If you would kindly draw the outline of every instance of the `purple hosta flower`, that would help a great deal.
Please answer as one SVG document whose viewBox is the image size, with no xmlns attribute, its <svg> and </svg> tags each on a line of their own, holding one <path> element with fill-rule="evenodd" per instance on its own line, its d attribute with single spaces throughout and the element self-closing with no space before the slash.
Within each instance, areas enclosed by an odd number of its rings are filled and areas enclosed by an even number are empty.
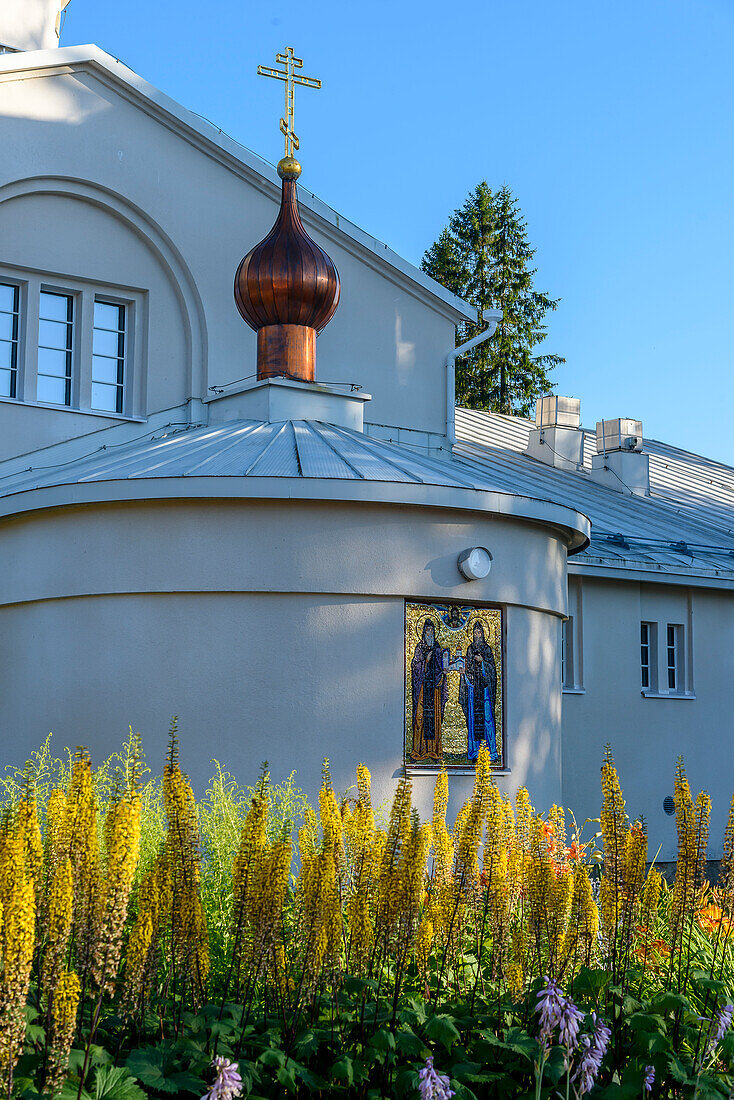
<svg viewBox="0 0 734 1100">
<path fill-rule="evenodd" d="M 651 1093 L 655 1078 L 655 1068 L 651 1065 L 647 1065 L 645 1068 L 645 1075 L 643 1079 L 643 1094 L 648 1095 Z"/>
<path fill-rule="evenodd" d="M 576 1072 L 573 1078 L 574 1082 L 579 1081 L 580 1085 L 577 1095 L 582 1096 L 590 1092 L 601 1067 L 603 1058 L 607 1050 L 611 1034 L 610 1029 L 592 1013 L 592 1020 L 595 1029 L 591 1035 L 583 1034 L 580 1039 L 581 1055 Z"/>
<path fill-rule="evenodd" d="M 708 1040 L 705 1057 L 709 1057 L 716 1046 L 724 1036 L 731 1026 L 734 1013 L 734 1005 L 729 1004 L 725 1006 L 716 1013 L 713 1018 L 699 1017 L 701 1022 L 709 1024 Z"/>
<path fill-rule="evenodd" d="M 716 1029 L 713 1036 L 714 1043 L 718 1043 L 723 1037 L 732 1025 L 732 1019 L 734 1015 L 734 1005 L 728 1004 L 719 1011 L 714 1018 Z"/>
<path fill-rule="evenodd" d="M 242 1089 L 242 1079 L 239 1072 L 238 1063 L 233 1062 L 221 1056 L 216 1056 L 212 1062 L 212 1068 L 216 1074 L 215 1080 L 202 1100 L 230 1100 L 241 1095 Z"/>
<path fill-rule="evenodd" d="M 543 1049 L 548 1048 L 554 1030 L 561 1022 L 562 1014 L 566 1000 L 565 996 L 557 980 L 546 978 L 546 986 L 537 995 L 537 1002 L 535 1011 L 539 1014 L 539 1023 L 540 1027 L 539 1036 L 540 1044 Z"/>
<path fill-rule="evenodd" d="M 559 1043 L 565 1047 L 570 1057 L 578 1044 L 578 1034 L 580 1026 L 584 1018 L 584 1013 L 575 1006 L 570 997 L 564 997 L 559 1020 Z"/>
<path fill-rule="evenodd" d="M 450 1089 L 448 1076 L 438 1073 L 434 1068 L 432 1055 L 426 1059 L 425 1067 L 419 1071 L 419 1089 L 421 1100 L 450 1100 L 455 1094 L 454 1090 Z"/>
</svg>

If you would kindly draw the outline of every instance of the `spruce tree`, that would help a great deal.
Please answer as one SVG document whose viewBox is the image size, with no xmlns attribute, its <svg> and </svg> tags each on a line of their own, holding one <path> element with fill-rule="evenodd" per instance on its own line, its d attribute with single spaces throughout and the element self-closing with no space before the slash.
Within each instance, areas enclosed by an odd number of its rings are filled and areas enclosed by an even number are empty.
<svg viewBox="0 0 734 1100">
<path fill-rule="evenodd" d="M 559 301 L 533 288 L 533 278 L 537 270 L 531 266 L 535 251 L 529 244 L 526 224 L 514 195 L 506 185 L 494 193 L 484 180 L 469 195 L 463 206 L 455 211 L 436 242 L 425 252 L 421 266 L 424 272 L 481 311 L 490 307 L 504 310 L 495 336 L 458 360 L 456 366 L 456 403 L 471 408 L 526 415 L 531 412 L 535 399 L 551 390 L 550 370 L 566 361 L 560 356 L 548 353 L 532 354 L 546 337 L 545 314 L 556 309 Z M 487 324 L 481 320 L 479 324 L 463 323 L 457 327 L 457 345 L 477 335 Z"/>
</svg>

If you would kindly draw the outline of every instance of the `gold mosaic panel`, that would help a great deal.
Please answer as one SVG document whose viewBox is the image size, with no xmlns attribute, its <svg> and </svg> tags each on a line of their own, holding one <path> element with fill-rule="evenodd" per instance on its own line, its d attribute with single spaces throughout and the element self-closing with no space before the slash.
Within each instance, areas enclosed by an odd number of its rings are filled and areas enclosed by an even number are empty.
<svg viewBox="0 0 734 1100">
<path fill-rule="evenodd" d="M 502 610 L 496 607 L 451 604 L 405 602 L 405 763 L 433 766 L 466 766 L 474 763 L 478 744 L 484 740 L 488 745 L 496 769 L 504 765 L 503 695 L 503 633 Z M 439 673 L 427 678 L 426 659 L 430 649 L 430 628 L 426 628 L 427 621 L 432 622 L 434 631 L 433 660 L 437 665 L 440 655 L 441 665 Z M 481 667 L 483 678 L 479 681 L 466 675 L 466 654 L 474 656 L 471 665 Z M 432 717 L 424 715 L 423 694 L 436 699 Z M 469 724 L 474 726 L 473 753 L 469 752 Z M 469 692 L 468 684 L 480 683 L 478 691 Z M 476 633 L 478 644 L 472 647 L 477 623 L 482 631 Z M 488 714 L 493 711 L 494 730 Z M 494 685 L 492 681 L 492 661 L 494 665 Z M 414 702 L 414 683 L 418 698 Z M 426 693 L 426 683 L 432 690 Z"/>
</svg>

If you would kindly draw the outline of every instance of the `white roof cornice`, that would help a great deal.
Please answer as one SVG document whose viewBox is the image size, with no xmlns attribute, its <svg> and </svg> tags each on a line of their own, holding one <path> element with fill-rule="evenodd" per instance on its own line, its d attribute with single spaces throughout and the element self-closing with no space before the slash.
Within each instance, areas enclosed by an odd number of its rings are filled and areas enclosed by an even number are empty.
<svg viewBox="0 0 734 1100">
<path fill-rule="evenodd" d="M 195 113 L 183 107 L 116 59 L 93 44 L 47 50 L 0 55 L 0 82 L 27 78 L 31 75 L 52 75 L 87 70 L 172 131 L 224 165 L 268 196 L 277 200 L 281 186 L 275 167 Z M 377 239 L 350 222 L 301 186 L 299 190 L 299 201 L 304 221 L 366 262 L 457 323 L 462 320 L 476 321 L 476 311 Z"/>
</svg>

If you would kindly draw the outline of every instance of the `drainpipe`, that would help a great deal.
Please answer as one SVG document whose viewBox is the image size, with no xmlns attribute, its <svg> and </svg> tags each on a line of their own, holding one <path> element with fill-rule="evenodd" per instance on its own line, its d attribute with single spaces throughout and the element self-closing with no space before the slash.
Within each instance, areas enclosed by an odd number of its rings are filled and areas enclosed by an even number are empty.
<svg viewBox="0 0 734 1100">
<path fill-rule="evenodd" d="M 457 347 L 448 354 L 446 361 L 446 433 L 450 450 L 456 441 L 454 408 L 455 410 L 455 365 L 456 359 L 493 336 L 503 316 L 503 311 L 498 309 L 484 309 L 482 313 L 482 319 L 488 323 L 488 328 L 472 339 Z"/>
</svg>

